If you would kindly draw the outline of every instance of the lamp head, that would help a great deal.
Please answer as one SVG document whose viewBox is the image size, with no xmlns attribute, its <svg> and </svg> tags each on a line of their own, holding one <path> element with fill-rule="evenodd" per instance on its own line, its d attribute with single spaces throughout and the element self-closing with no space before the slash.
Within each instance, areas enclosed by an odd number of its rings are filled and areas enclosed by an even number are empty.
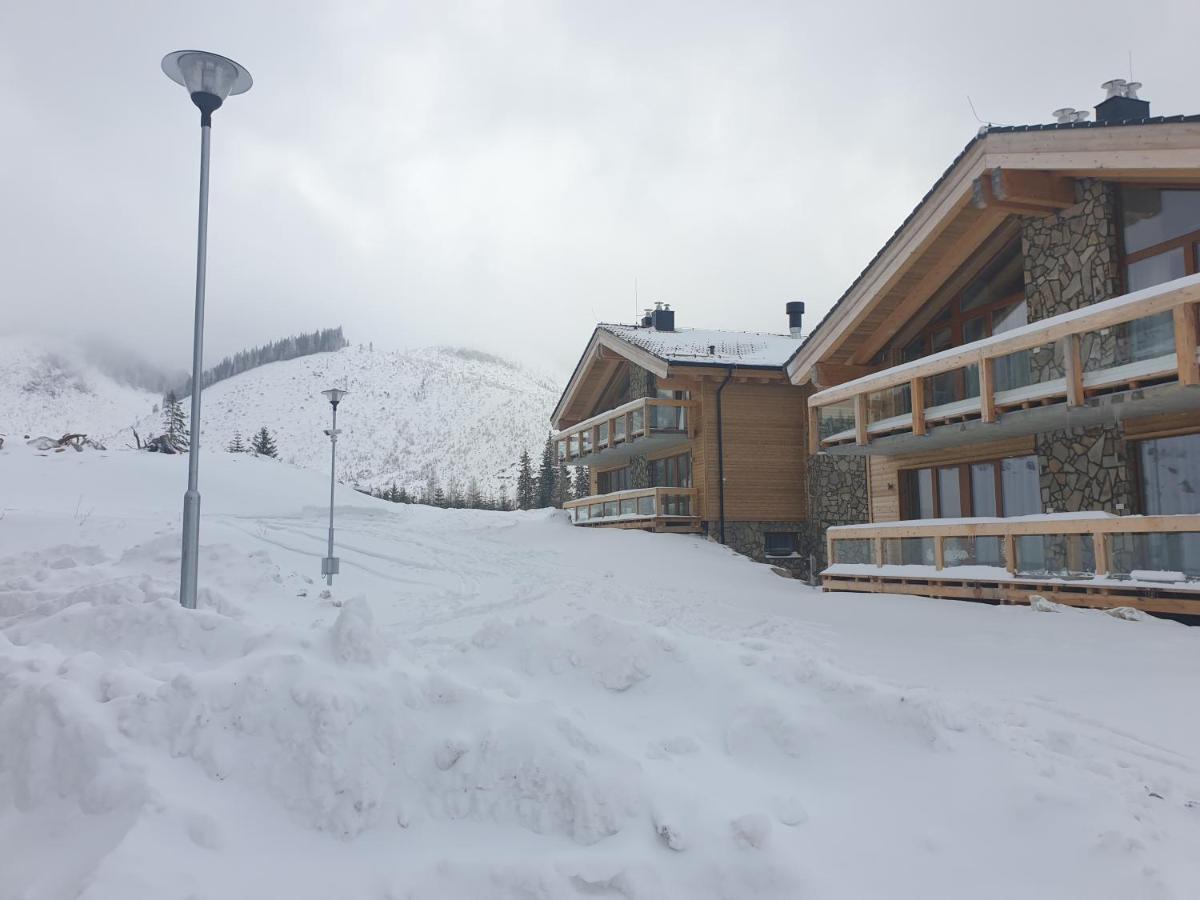
<svg viewBox="0 0 1200 900">
<path fill-rule="evenodd" d="M 327 397 L 328 400 L 335 409 L 347 392 L 342 389 L 334 388 L 323 391 L 322 394 Z"/>
<path fill-rule="evenodd" d="M 234 61 L 219 55 L 203 51 L 181 50 L 166 55 L 162 61 L 162 69 L 167 76 L 187 89 L 194 103 L 202 112 L 202 125 L 211 124 L 211 113 L 221 106 L 227 97 L 248 91 L 252 85 L 252 78 L 246 69 Z"/>
</svg>

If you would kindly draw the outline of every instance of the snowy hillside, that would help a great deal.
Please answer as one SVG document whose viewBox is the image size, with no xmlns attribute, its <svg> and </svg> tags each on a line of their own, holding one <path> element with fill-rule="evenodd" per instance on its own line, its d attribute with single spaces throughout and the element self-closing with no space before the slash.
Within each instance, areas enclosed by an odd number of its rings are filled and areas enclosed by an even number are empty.
<svg viewBox="0 0 1200 900">
<path fill-rule="evenodd" d="M 544 443 L 557 390 L 550 381 L 496 357 L 445 347 L 403 352 L 354 347 L 266 365 L 221 382 L 203 391 L 202 438 L 205 448 L 225 448 L 239 429 L 246 440 L 263 425 L 275 436 L 281 460 L 323 472 L 328 470 L 329 442 L 323 431 L 329 427 L 330 407 L 320 391 L 337 386 L 350 391 L 339 409 L 338 477 L 341 481 L 371 487 L 391 484 L 418 490 L 432 474 L 445 486 L 455 479 L 463 487 L 475 476 L 485 492 L 496 493 L 503 484 L 512 497 L 513 466 L 524 447 L 536 456 Z M 148 416 L 140 429 L 143 433 L 161 427 L 157 417 Z"/>
<path fill-rule="evenodd" d="M 158 394 L 119 382 L 88 359 L 81 346 L 72 343 L 3 335 L 0 339 L 0 433 L 17 440 L 26 434 L 60 436 L 69 431 L 86 433 L 102 440 L 110 438 L 148 413 L 160 399 Z"/>
<path fill-rule="evenodd" d="M 1200 674 L 1200 630 L 1160 620 L 1124 621 L 1097 611 L 1048 612 L 895 596 L 823 595 L 697 537 L 571 528 L 562 514 L 460 511 L 388 504 L 340 489 L 338 518 L 342 572 L 329 595 L 316 580 L 325 540 L 325 481 L 319 474 L 243 455 L 206 454 L 199 610 L 178 608 L 179 516 L 187 460 L 125 451 L 43 455 L 19 445 L 0 452 L 0 900 L 128 900 L 132 898 L 496 900 L 578 898 L 837 900 L 1191 899 L 1200 894 L 1200 723 L 1193 711 Z"/>
</svg>

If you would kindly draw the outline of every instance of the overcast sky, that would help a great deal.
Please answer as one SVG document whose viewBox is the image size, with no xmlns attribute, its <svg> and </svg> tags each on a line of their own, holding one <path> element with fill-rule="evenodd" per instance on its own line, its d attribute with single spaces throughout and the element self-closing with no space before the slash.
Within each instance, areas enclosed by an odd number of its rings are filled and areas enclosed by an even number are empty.
<svg viewBox="0 0 1200 900">
<path fill-rule="evenodd" d="M 124 339 L 161 363 L 190 366 L 199 119 L 184 91 L 160 73 L 161 55 L 179 48 L 213 49 L 245 64 L 256 84 L 214 115 L 207 359 L 298 331 L 343 323 L 351 340 L 395 348 L 449 343 L 491 350 L 558 375 L 573 365 L 595 321 L 632 321 L 635 279 L 642 303 L 669 301 L 681 326 L 785 331 L 784 302 L 805 299 L 810 323 L 826 311 L 977 129 L 966 95 L 983 119 L 1005 124 L 1049 121 L 1056 106 L 1093 107 L 1102 80 L 1128 76 L 1128 52 L 1153 114 L 1200 113 L 1200 6 L 1192 0 L 1158 2 L 856 3 L 651 2 L 489 3 L 2 2 L 0 9 L 0 331 L 66 330 Z"/>
</svg>

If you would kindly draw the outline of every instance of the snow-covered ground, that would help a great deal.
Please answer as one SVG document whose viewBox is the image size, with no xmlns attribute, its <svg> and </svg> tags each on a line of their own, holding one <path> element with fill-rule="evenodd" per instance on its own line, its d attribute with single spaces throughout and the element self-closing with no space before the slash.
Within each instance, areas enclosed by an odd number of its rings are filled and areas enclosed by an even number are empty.
<svg viewBox="0 0 1200 900">
<path fill-rule="evenodd" d="M 1193 898 L 1200 895 L 1200 630 L 1161 620 L 1125 621 L 1100 612 L 991 607 L 899 596 L 822 595 L 698 538 L 571 528 L 560 514 L 445 511 L 377 502 L 344 489 L 337 498 L 341 574 L 328 597 L 315 577 L 325 545 L 325 480 L 290 465 L 213 452 L 203 457 L 202 596 L 197 612 L 177 608 L 179 517 L 187 460 L 121 451 L 38 455 L 20 444 L 0 451 L 0 899 L 214 898 L 881 898 Z"/>
</svg>

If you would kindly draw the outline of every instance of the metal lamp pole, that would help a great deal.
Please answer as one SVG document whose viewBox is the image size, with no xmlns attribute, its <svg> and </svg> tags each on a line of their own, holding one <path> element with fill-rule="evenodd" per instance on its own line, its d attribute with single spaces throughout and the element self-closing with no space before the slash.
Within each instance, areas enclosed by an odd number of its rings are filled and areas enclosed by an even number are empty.
<svg viewBox="0 0 1200 900">
<path fill-rule="evenodd" d="M 324 431 L 331 439 L 331 472 L 329 518 L 327 556 L 322 561 L 321 573 L 327 577 L 327 585 L 332 586 L 334 574 L 340 573 L 340 560 L 334 556 L 334 516 L 336 473 L 336 443 L 339 432 L 336 425 L 337 407 L 346 394 L 345 390 L 333 388 L 321 392 L 329 399 L 332 409 L 332 428 Z"/>
<path fill-rule="evenodd" d="M 188 485 L 184 500 L 180 596 L 180 606 L 195 610 L 198 576 L 198 545 L 200 502 L 198 482 L 204 313 L 205 296 L 211 117 L 228 96 L 243 93 L 251 87 L 253 79 L 245 69 L 233 61 L 218 55 L 201 51 L 176 51 L 164 57 L 161 67 L 167 76 L 187 89 L 194 104 L 201 111 L 201 154 L 191 396 Z"/>
</svg>

